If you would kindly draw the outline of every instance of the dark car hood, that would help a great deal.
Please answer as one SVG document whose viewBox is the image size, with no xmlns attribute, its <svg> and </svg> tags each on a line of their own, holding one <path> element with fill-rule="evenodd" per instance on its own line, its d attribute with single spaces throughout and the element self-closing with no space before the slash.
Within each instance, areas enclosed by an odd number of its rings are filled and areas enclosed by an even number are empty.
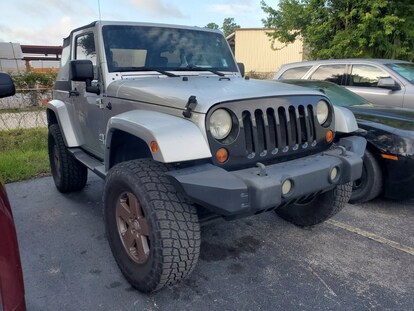
<svg viewBox="0 0 414 311">
<path fill-rule="evenodd" d="M 366 121 L 378 123 L 397 129 L 409 131 L 414 131 L 414 110 L 395 108 L 378 108 L 374 107 L 370 108 L 366 107 L 348 107 L 355 115 L 357 121 Z"/>
</svg>

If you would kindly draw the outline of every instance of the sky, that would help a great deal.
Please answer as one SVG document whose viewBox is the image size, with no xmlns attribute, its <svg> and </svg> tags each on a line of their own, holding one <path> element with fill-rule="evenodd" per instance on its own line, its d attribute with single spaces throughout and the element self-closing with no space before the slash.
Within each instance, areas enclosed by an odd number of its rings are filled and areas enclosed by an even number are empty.
<svg viewBox="0 0 414 311">
<path fill-rule="evenodd" d="M 155 0 L 14 0 L 1 4 L 0 23 L 0 42 L 11 42 L 30 45 L 62 45 L 62 39 L 68 35 L 72 29 L 82 26 L 99 19 L 98 1 L 100 4 L 101 19 L 127 21 L 165 23 L 204 27 L 208 23 L 213 22 L 221 26 L 225 17 L 232 17 L 243 28 L 257 28 L 264 27 L 261 20 L 266 17 L 260 6 L 260 0 L 209 0 L 205 1 L 199 0 Z M 273 7 L 277 6 L 277 0 L 267 0 L 267 4 Z"/>
</svg>

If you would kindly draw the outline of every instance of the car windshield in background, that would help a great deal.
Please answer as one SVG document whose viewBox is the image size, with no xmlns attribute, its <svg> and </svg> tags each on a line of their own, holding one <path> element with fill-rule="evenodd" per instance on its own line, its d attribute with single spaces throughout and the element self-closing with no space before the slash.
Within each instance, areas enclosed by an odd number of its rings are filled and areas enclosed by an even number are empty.
<svg viewBox="0 0 414 311">
<path fill-rule="evenodd" d="M 219 71 L 236 72 L 237 68 L 232 55 L 225 39 L 221 34 L 202 30 L 198 31 L 192 30 L 172 28 L 141 26 L 103 26 L 103 33 L 104 43 L 109 72 L 124 71 L 135 71 L 137 67 L 174 71 L 183 71 L 194 68 L 198 68 L 202 71 Z"/>
<path fill-rule="evenodd" d="M 323 92 L 331 101 L 333 105 L 346 107 L 364 105 L 371 105 L 368 101 L 356 94 L 342 87 L 332 83 L 324 81 L 296 80 L 280 80 L 280 82 L 291 84 L 314 89 Z"/>
<path fill-rule="evenodd" d="M 394 71 L 401 76 L 407 80 L 411 83 L 414 84 L 414 63 L 392 63 L 390 64 L 386 64 L 386 66 Z"/>
</svg>

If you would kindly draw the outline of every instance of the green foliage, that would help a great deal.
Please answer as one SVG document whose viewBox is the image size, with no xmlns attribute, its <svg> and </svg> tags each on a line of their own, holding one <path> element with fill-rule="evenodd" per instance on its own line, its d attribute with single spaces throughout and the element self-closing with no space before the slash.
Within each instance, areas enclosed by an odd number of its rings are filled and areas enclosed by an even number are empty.
<svg viewBox="0 0 414 311">
<path fill-rule="evenodd" d="M 52 71 L 44 72 L 29 71 L 25 71 L 17 74 L 10 74 L 15 84 L 17 92 L 23 94 L 28 94 L 28 97 L 31 107 L 39 106 L 40 100 L 39 94 L 43 94 L 50 91 L 55 81 L 57 73 Z"/>
<path fill-rule="evenodd" d="M 274 72 L 259 72 L 252 70 L 253 71 L 249 71 L 246 75 L 246 77 L 248 77 L 252 79 L 269 80 L 271 80 L 274 75 Z"/>
<path fill-rule="evenodd" d="M 235 24 L 234 18 L 225 18 L 223 22 L 223 24 L 222 28 L 221 28 L 223 32 L 226 37 L 233 33 L 235 30 L 240 28 L 240 24 L 239 26 L 236 22 Z"/>
<path fill-rule="evenodd" d="M 236 22 L 235 24 L 234 18 L 225 18 L 223 21 L 222 27 L 218 27 L 220 26 L 213 22 L 207 24 L 204 28 L 215 29 L 219 29 L 223 32 L 226 37 L 234 32 L 235 30 L 240 28 L 240 24 L 239 26 Z"/>
<path fill-rule="evenodd" d="M 56 78 L 57 73 L 50 71 L 46 72 L 25 71 L 27 72 L 23 72 L 16 74 L 11 75 L 17 89 L 48 88 L 52 88 Z"/>
<path fill-rule="evenodd" d="M 273 42 L 277 40 L 286 44 L 293 43 L 297 38 L 302 38 L 309 54 L 308 59 L 361 57 L 374 58 L 392 58 L 410 60 L 414 60 L 414 3 L 410 0 L 372 0 L 368 1 L 346 0 L 331 1 L 319 0 L 280 0 L 278 10 L 274 9 L 266 4 L 265 0 L 261 2 L 262 8 L 268 17 L 263 20 L 265 27 L 273 29 L 269 34 Z"/>
<path fill-rule="evenodd" d="M 8 183 L 50 174 L 48 158 L 47 143 L 47 129 L 42 128 L 40 129 L 25 129 L 4 131 L 0 131 L 0 181 Z"/>
<path fill-rule="evenodd" d="M 217 23 L 212 22 L 210 23 L 208 23 L 204 28 L 212 29 L 216 30 L 219 29 L 219 25 L 215 24 Z"/>
</svg>

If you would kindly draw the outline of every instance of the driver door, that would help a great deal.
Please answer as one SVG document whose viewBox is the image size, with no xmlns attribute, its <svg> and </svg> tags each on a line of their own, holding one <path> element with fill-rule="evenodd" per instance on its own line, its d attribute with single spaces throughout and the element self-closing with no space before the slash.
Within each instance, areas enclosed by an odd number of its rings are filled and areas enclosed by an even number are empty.
<svg viewBox="0 0 414 311">
<path fill-rule="evenodd" d="M 75 117 L 78 122 L 84 138 L 84 145 L 81 145 L 83 149 L 99 158 L 103 159 L 104 149 L 104 138 L 101 133 L 106 132 L 102 130 L 103 120 L 103 111 L 100 109 L 98 101 L 101 96 L 94 93 L 87 92 L 85 82 L 72 81 L 72 88 L 75 92 L 72 97 L 72 101 L 74 108 Z M 92 81 L 92 85 L 99 85 L 100 81 L 97 63 L 98 55 L 97 55 L 94 32 L 90 29 L 86 29 L 77 33 L 74 37 L 74 46 L 72 59 L 79 60 L 88 60 L 92 61 L 94 68 L 94 80 Z"/>
</svg>

